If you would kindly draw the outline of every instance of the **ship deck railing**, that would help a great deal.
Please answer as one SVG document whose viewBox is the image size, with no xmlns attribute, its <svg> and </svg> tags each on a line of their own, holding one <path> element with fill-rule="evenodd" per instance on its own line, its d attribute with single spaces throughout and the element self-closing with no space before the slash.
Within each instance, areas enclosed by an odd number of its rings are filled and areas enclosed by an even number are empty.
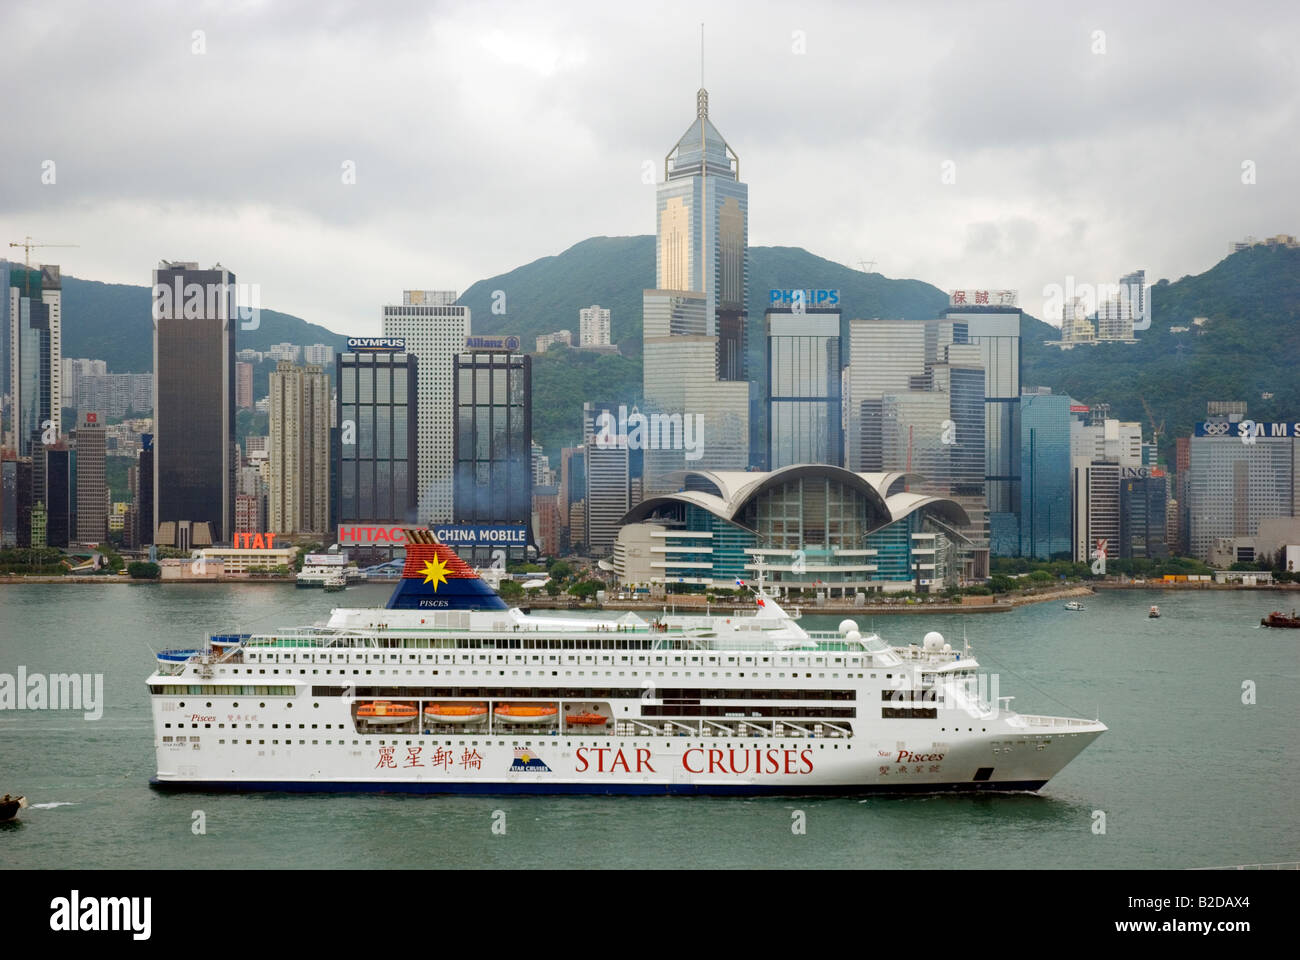
<svg viewBox="0 0 1300 960">
<path fill-rule="evenodd" d="M 1085 728 L 1095 726 L 1097 721 L 1079 718 L 1039 715 L 1019 714 L 1008 719 L 1008 723 L 1020 726 L 1056 729 Z"/>
</svg>

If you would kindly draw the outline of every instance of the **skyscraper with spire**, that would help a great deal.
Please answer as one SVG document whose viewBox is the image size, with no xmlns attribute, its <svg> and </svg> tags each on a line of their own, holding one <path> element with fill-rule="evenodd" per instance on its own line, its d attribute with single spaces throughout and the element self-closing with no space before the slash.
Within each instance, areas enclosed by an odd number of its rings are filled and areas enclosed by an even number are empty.
<svg viewBox="0 0 1300 960">
<path fill-rule="evenodd" d="M 656 288 L 643 293 L 644 396 L 648 414 L 704 418 L 701 450 L 693 452 L 691 468 L 745 470 L 749 463 L 750 388 L 746 367 L 748 189 L 739 177 L 739 158 L 709 119 L 707 90 L 697 91 L 697 117 L 665 157 L 663 178 L 656 195 Z M 687 466 L 684 452 L 672 443 L 667 450 L 652 443 L 645 452 L 646 493 L 677 488 L 673 475 Z"/>
<path fill-rule="evenodd" d="M 745 332 L 748 268 L 747 246 L 748 224 L 748 186 L 739 179 L 739 158 L 709 119 L 707 90 L 697 92 L 697 118 L 665 157 L 664 178 L 657 191 L 656 286 L 662 290 L 694 291 L 703 294 L 706 302 L 707 335 L 719 337 L 717 365 L 719 380 L 745 380 Z"/>
</svg>

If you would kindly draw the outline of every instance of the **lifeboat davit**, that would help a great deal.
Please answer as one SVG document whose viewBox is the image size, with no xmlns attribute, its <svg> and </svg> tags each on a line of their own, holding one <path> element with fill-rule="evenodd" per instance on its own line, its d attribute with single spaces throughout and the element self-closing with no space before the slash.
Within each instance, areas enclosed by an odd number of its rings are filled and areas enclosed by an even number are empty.
<svg viewBox="0 0 1300 960">
<path fill-rule="evenodd" d="M 400 704 L 387 701 L 376 701 L 360 704 L 357 709 L 357 718 L 373 724 L 399 724 L 415 719 L 418 715 L 417 707 L 411 704 Z"/>
<path fill-rule="evenodd" d="M 566 717 L 566 724 L 570 726 L 602 726 L 606 724 L 609 718 L 603 715 L 592 712 L 584 712 L 572 715 Z"/>
<path fill-rule="evenodd" d="M 554 704 L 499 704 L 495 709 L 495 714 L 498 719 L 504 722 L 522 724 L 540 724 L 554 722 L 558 715 L 558 707 Z"/>
<path fill-rule="evenodd" d="M 487 705 L 480 703 L 436 703 L 427 705 L 424 710 L 424 714 L 427 719 L 443 723 L 463 724 L 476 722 L 485 719 L 487 715 Z"/>
</svg>

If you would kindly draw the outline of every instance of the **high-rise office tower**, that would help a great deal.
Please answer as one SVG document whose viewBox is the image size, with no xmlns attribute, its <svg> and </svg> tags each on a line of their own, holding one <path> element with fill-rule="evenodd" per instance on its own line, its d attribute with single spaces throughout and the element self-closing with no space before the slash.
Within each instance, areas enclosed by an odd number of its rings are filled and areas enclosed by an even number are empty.
<svg viewBox="0 0 1300 960">
<path fill-rule="evenodd" d="M 141 448 L 139 453 L 136 471 L 136 485 L 133 491 L 133 499 L 136 507 L 135 522 L 136 526 L 135 539 L 136 546 L 147 546 L 154 543 L 155 526 L 153 520 L 154 497 L 153 492 L 154 468 L 153 434 L 147 433 L 141 435 Z"/>
<path fill-rule="evenodd" d="M 849 360 L 845 397 L 846 467 L 855 472 L 875 472 L 884 470 L 880 417 L 882 396 L 909 391 L 914 378 L 925 375 L 927 356 L 927 324 L 923 322 L 875 318 L 871 319 L 854 318 L 849 323 Z"/>
<path fill-rule="evenodd" d="M 107 494 L 105 467 L 106 445 L 104 425 L 98 412 L 89 411 L 81 415 L 74 437 L 76 473 L 76 541 L 83 544 L 98 544 L 107 537 L 108 527 Z"/>
<path fill-rule="evenodd" d="M 42 443 L 54 442 L 61 430 L 62 387 L 61 322 L 61 274 L 58 265 L 44 265 L 32 268 L 0 260 L 0 290 L 4 299 L 0 327 L 8 342 L 10 407 L 11 422 L 8 443 L 22 457 L 34 457 Z"/>
<path fill-rule="evenodd" d="M 611 344 L 611 327 L 610 323 L 611 311 L 598 305 L 593 305 L 579 310 L 580 327 L 580 347 L 601 346 Z"/>
<path fill-rule="evenodd" d="M 1067 395 L 1027 394 L 1022 397 L 1021 442 L 1021 557 L 1043 559 L 1071 551 L 1071 408 L 1077 404 Z"/>
<path fill-rule="evenodd" d="M 279 533 L 326 534 L 329 530 L 329 419 L 331 396 L 328 375 L 318 366 L 297 367 L 288 361 L 279 361 L 269 378 L 271 403 L 270 424 L 270 448 L 271 474 L 268 502 L 268 530 Z"/>
<path fill-rule="evenodd" d="M 231 538 L 238 455 L 235 438 L 235 350 L 234 275 L 219 264 L 202 271 L 195 262 L 162 262 L 153 274 L 154 387 L 154 524 L 161 544 L 185 548 L 208 539 L 214 543 Z"/>
<path fill-rule="evenodd" d="M 841 347 L 839 310 L 808 309 L 795 313 L 793 309 L 769 310 L 765 315 L 767 354 L 767 469 L 774 470 L 797 463 L 822 463 L 842 466 L 844 461 L 841 401 Z"/>
<path fill-rule="evenodd" d="M 704 295 L 707 325 L 704 334 L 718 337 L 717 377 L 722 380 L 746 380 L 745 338 L 748 268 L 748 186 L 739 179 L 739 158 L 709 119 L 707 90 L 697 92 L 697 117 L 665 158 L 664 179 L 657 189 L 656 287 L 661 290 L 693 291 Z"/>
<path fill-rule="evenodd" d="M 612 552 L 620 522 L 633 504 L 632 491 L 632 464 L 625 436 L 613 435 L 610 442 L 597 443 L 597 436 L 603 432 L 610 434 L 609 430 L 603 430 L 602 421 L 605 425 L 618 416 L 618 404 L 584 402 L 583 418 L 586 480 L 584 531 L 587 550 L 592 555 L 607 555 Z"/>
<path fill-rule="evenodd" d="M 73 452 L 63 440 L 43 450 L 45 485 L 43 493 L 46 517 L 46 542 L 49 547 L 65 548 L 78 536 L 75 525 L 77 506 L 77 494 Z"/>
<path fill-rule="evenodd" d="M 524 353 L 477 349 L 454 356 L 453 398 L 455 413 L 454 521 L 459 524 L 489 524 L 528 525 L 530 542 L 535 542 L 532 527 L 532 412 L 531 357 Z M 496 544 L 486 544 L 462 548 L 462 556 L 470 563 L 490 563 Z M 527 544 L 511 544 L 507 549 L 508 561 L 525 561 Z"/>
<path fill-rule="evenodd" d="M 985 468 L 991 552 L 995 555 L 1010 556 L 1018 554 L 1020 541 L 1019 516 L 1021 507 L 1020 466 L 1021 313 L 1015 291 L 971 291 L 952 292 L 949 306 L 941 315 L 933 352 L 942 342 L 966 342 L 979 345 L 985 373 Z"/>
<path fill-rule="evenodd" d="M 697 118 L 665 158 L 664 180 L 656 190 L 656 289 L 643 292 L 644 399 L 647 413 L 703 419 L 702 457 L 694 458 L 689 466 L 739 470 L 749 467 L 751 396 L 746 364 L 748 191 L 739 177 L 739 159 L 709 119 L 707 91 L 697 92 Z M 651 454 L 646 461 L 646 490 L 671 488 L 664 476 L 687 466 L 678 440 L 672 456 Z"/>
<path fill-rule="evenodd" d="M 746 470 L 749 464 L 750 385 L 745 382 L 718 380 L 716 362 L 719 338 L 704 333 L 708 326 L 706 298 L 696 293 L 670 290 L 648 290 L 643 292 L 643 376 L 644 410 L 638 411 L 652 418 L 644 447 L 646 493 L 678 489 L 676 474 L 685 469 Z"/>
<path fill-rule="evenodd" d="M 453 380 L 454 358 L 464 350 L 471 323 L 469 307 L 455 305 L 455 291 L 405 290 L 402 304 L 383 306 L 383 336 L 405 338 L 406 351 L 418 358 L 418 519 L 420 523 L 451 522 L 454 512 L 454 442 Z"/>
<path fill-rule="evenodd" d="M 11 549 L 18 546 L 18 463 L 11 450 L 3 450 L 4 458 L 0 460 L 0 549 Z"/>
<path fill-rule="evenodd" d="M 236 405 L 238 409 L 252 409 L 254 400 L 253 395 L 253 364 L 236 361 Z"/>
<path fill-rule="evenodd" d="M 417 523 L 418 501 L 418 456 L 417 411 L 420 405 L 418 364 L 415 356 L 399 349 L 357 350 L 336 354 L 339 433 L 335 514 L 339 527 L 392 526 Z M 386 556 L 401 552 L 390 543 L 365 544 L 369 551 Z M 359 542 L 352 533 L 344 542 Z"/>
</svg>

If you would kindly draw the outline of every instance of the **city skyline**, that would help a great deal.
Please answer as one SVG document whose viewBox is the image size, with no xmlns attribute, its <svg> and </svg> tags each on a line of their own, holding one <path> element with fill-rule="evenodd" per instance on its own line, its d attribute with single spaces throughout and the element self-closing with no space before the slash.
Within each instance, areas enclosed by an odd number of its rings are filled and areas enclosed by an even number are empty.
<svg viewBox="0 0 1300 960">
<path fill-rule="evenodd" d="M 137 282 L 140 263 L 174 253 L 214 263 L 238 247 L 241 275 L 260 285 L 264 302 L 340 333 L 376 334 L 383 291 L 411 286 L 456 289 L 555 253 L 589 236 L 643 234 L 645 205 L 662 169 L 662 130 L 674 127 L 700 82 L 698 20 L 706 27 L 704 81 L 734 143 L 744 144 L 746 179 L 756 194 L 752 246 L 797 245 L 832 260 L 951 288 L 976 282 L 1021 291 L 1026 313 L 1045 319 L 1039 292 L 1048 284 L 1107 282 L 1142 264 L 1151 280 L 1196 272 L 1218 260 L 1229 239 L 1289 231 L 1297 218 L 1295 144 L 1284 134 L 1299 113 L 1294 59 L 1276 55 L 1290 11 L 1172 24 L 1160 13 L 1103 5 L 1082 16 L 1017 7 L 995 15 L 948 5 L 939 19 L 894 10 L 881 16 L 826 6 L 789 12 L 704 6 L 637 30 L 622 29 L 628 13 L 576 6 L 543 13 L 519 8 L 508 31 L 468 8 L 426 16 L 398 8 L 346 35 L 274 10 L 192 16 L 160 9 L 160 30 L 136 37 L 94 7 L 72 6 L 78 15 L 60 15 L 65 43 L 39 54 L 50 81 L 35 92 L 29 136 L 0 148 L 9 177 L 0 188 L 0 213 L 13 235 L 81 245 L 58 258 L 67 274 L 111 282 Z M 165 67 L 176 88 L 158 106 L 186 104 L 164 148 L 150 149 L 155 133 L 105 131 L 89 156 L 83 135 L 52 104 L 157 94 L 152 73 Z M 324 258 L 359 258 L 375 264 L 367 285 L 322 283 L 315 266 Z M 428 109 L 431 78 L 456 95 L 431 97 L 436 122 L 414 130 L 404 121 L 417 102 Z M 295 125 L 284 125 L 269 93 L 292 93 L 304 102 Z M 460 130 L 463 150 L 420 150 L 447 129 Z M 381 45 L 391 81 L 356 70 Z M 15 13 L 15 30 L 39 30 L 48 14 L 34 8 Z M 862 58 L 858 36 L 888 36 L 887 48 Z M 599 82 L 610 74 L 664 81 L 634 86 Z M 80 67 L 88 59 L 109 63 L 111 82 Z M 1184 66 L 1188 44 L 1204 51 L 1194 74 Z M 386 122 L 368 107 L 376 98 L 393 105 Z M 265 147 L 249 153 L 224 146 L 247 138 Z M 455 244 L 427 234 L 433 217 Z M 212 71 L 232 66 L 224 85 L 211 83 Z M 1202 122 L 1193 129 L 1179 122 L 1194 108 Z M 17 73 L 35 48 L 10 61 Z"/>
</svg>

